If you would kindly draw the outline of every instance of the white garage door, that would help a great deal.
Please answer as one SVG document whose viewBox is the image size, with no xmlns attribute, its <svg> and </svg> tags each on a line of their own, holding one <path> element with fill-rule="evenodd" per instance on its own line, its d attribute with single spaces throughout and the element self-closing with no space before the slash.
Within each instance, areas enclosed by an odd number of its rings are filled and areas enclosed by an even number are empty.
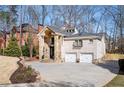
<svg viewBox="0 0 124 93">
<path fill-rule="evenodd" d="M 84 53 L 80 54 L 80 62 L 91 63 L 92 63 L 93 56 L 91 55 L 93 54 L 82 54 Z"/>
<path fill-rule="evenodd" d="M 65 56 L 65 62 L 76 62 L 76 54 L 74 53 L 67 53 Z"/>
</svg>

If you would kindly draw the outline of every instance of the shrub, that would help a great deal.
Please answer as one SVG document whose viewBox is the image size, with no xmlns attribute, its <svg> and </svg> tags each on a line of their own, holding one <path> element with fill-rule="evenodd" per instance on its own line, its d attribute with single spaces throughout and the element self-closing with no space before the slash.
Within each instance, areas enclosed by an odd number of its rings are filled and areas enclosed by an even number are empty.
<svg viewBox="0 0 124 93">
<path fill-rule="evenodd" d="M 29 57 L 30 55 L 29 48 L 27 44 L 26 43 L 23 47 L 22 45 L 22 55 L 25 56 Z"/>
<path fill-rule="evenodd" d="M 0 49 L 0 55 L 3 55 L 3 49 Z"/>
<path fill-rule="evenodd" d="M 118 63 L 119 65 L 119 72 L 120 74 L 124 74 L 124 59 L 119 59 Z"/>
<path fill-rule="evenodd" d="M 23 56 L 25 56 L 30 57 L 30 53 L 29 46 L 28 44 L 24 44 L 26 45 L 22 46 L 22 52 Z M 33 56 L 36 56 L 36 51 L 34 47 L 32 51 L 33 52 Z"/>
<path fill-rule="evenodd" d="M 10 79 L 13 84 L 16 83 L 28 83 L 35 82 L 37 79 L 38 73 L 33 69 L 29 66 L 28 67 L 22 66 L 23 67 L 19 67 L 13 74 L 10 78 Z"/>
<path fill-rule="evenodd" d="M 21 56 L 21 52 L 17 43 L 17 41 L 15 37 L 11 37 L 9 41 L 9 43 L 7 47 L 6 49 L 5 47 L 4 55 L 6 56 L 10 56 L 17 57 Z"/>
<path fill-rule="evenodd" d="M 37 49 L 33 48 L 33 56 L 36 56 L 37 52 L 36 54 L 36 50 Z"/>
</svg>

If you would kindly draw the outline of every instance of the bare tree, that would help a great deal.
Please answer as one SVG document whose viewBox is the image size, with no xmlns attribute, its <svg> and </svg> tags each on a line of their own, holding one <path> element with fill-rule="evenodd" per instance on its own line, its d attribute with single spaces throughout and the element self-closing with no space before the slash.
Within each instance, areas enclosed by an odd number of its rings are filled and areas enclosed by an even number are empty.
<svg viewBox="0 0 124 93">
<path fill-rule="evenodd" d="M 27 26 L 31 28 L 28 28 L 29 34 L 28 42 L 29 44 L 30 58 L 31 59 L 32 59 L 33 53 L 32 54 L 33 48 L 33 44 L 34 34 L 33 36 L 34 29 L 36 24 L 38 24 L 38 17 L 36 13 L 36 11 L 35 11 L 33 6 L 29 6 L 28 8 L 28 12 L 30 16 L 29 17 L 29 21 L 30 19 L 31 26 Z"/>
<path fill-rule="evenodd" d="M 124 21 L 123 23 L 124 19 L 124 6 L 107 6 L 109 7 L 105 7 L 107 12 L 109 13 L 109 16 L 110 14 L 113 20 L 112 20 L 115 24 L 117 33 L 116 31 L 114 34 L 116 33 L 117 34 L 115 35 L 114 35 L 116 38 L 119 37 L 119 41 L 118 44 L 119 46 L 118 47 L 120 51 L 120 53 L 124 53 L 123 45 L 122 38 L 123 40 L 123 35 Z M 117 35 L 119 36 L 115 36 Z"/>
</svg>

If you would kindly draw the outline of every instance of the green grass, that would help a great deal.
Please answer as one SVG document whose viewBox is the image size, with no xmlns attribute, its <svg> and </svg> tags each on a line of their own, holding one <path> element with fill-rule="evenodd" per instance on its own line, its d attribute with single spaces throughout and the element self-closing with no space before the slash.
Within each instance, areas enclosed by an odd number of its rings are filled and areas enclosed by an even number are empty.
<svg viewBox="0 0 124 93">
<path fill-rule="evenodd" d="M 116 77 L 107 84 L 103 87 L 124 87 L 124 75 L 117 75 Z"/>
</svg>

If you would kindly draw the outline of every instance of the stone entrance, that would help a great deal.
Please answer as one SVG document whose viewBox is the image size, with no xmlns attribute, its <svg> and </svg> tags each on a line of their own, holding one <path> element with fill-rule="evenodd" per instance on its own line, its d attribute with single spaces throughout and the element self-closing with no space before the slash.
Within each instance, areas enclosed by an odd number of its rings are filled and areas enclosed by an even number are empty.
<svg viewBox="0 0 124 93">
<path fill-rule="evenodd" d="M 53 31 L 47 28 L 44 30 L 44 31 L 39 34 L 39 57 L 40 61 L 49 62 L 51 61 L 51 62 L 58 62 L 56 63 L 61 62 L 61 46 L 62 36 L 58 34 L 57 34 Z M 54 60 L 52 61 L 50 60 Z"/>
</svg>

